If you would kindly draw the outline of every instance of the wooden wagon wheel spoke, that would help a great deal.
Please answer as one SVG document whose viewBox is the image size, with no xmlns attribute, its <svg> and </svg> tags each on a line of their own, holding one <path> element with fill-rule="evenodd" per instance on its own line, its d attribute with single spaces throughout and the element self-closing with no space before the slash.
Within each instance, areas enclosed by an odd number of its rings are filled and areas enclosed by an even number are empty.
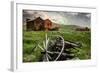
<svg viewBox="0 0 100 73">
<path fill-rule="evenodd" d="M 47 53 L 52 54 L 54 53 L 50 51 L 46 51 L 48 52 Z"/>
<path fill-rule="evenodd" d="M 58 59 L 61 55 L 64 49 L 64 41 L 63 37 L 59 35 L 55 35 L 56 38 L 60 38 L 61 40 L 62 47 L 60 51 L 58 52 L 52 51 L 48 49 L 50 49 L 50 45 L 49 42 L 51 41 L 55 41 L 51 39 L 51 40 L 47 37 L 47 33 L 45 36 L 45 39 L 46 37 L 45 42 L 43 40 L 43 47 L 39 45 L 38 46 L 43 52 L 44 50 L 44 61 L 49 61 L 51 58 L 51 60 L 55 61 L 59 60 Z M 57 58 L 56 56 L 54 60 L 54 58 L 52 59 L 52 57 L 48 54 L 57 54 Z"/>
<path fill-rule="evenodd" d="M 48 54 L 46 55 L 49 57 L 47 58 L 52 59 L 50 55 Z"/>
<path fill-rule="evenodd" d="M 44 48 L 38 44 L 38 46 L 43 52 L 44 50 Z"/>
</svg>

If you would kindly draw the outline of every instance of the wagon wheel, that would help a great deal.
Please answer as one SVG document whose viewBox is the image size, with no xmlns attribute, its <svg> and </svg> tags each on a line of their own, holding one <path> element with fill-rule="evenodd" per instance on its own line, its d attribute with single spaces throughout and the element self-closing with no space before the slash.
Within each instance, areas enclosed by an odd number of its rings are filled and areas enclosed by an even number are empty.
<svg viewBox="0 0 100 73">
<path fill-rule="evenodd" d="M 44 52 L 43 51 L 44 54 L 43 61 L 57 61 L 63 52 L 64 48 L 64 41 L 63 37 L 59 35 L 55 35 L 56 39 L 60 38 L 58 39 L 60 39 L 62 43 L 61 42 L 62 47 L 61 45 L 59 52 L 57 49 L 57 51 L 53 51 L 56 49 L 57 48 L 53 48 L 54 50 L 50 50 L 53 49 L 50 47 L 53 47 L 49 45 L 53 43 L 50 41 L 55 41 L 52 39 L 47 38 L 47 33 L 46 36 L 46 40 L 47 41 L 43 42 L 44 48 L 43 48 L 39 45 L 38 45 Z M 53 45 L 54 47 L 55 42 Z M 54 56 L 55 56 L 55 57 L 54 58 Z"/>
</svg>

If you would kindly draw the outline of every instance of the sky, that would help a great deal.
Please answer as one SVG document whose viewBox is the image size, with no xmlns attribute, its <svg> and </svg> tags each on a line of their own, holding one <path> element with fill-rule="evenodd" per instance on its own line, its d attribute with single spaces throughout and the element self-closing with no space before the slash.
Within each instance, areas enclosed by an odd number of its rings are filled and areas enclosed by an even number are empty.
<svg viewBox="0 0 100 73">
<path fill-rule="evenodd" d="M 90 27 L 91 23 L 91 14 L 90 13 L 86 13 L 72 12 L 68 12 L 54 11 L 43 11 L 29 10 L 23 10 L 23 22 L 25 23 L 27 18 L 31 20 L 33 20 L 38 17 L 40 17 L 45 20 L 45 19 L 49 19 L 53 22 L 63 25 L 76 25 L 86 27 Z"/>
</svg>

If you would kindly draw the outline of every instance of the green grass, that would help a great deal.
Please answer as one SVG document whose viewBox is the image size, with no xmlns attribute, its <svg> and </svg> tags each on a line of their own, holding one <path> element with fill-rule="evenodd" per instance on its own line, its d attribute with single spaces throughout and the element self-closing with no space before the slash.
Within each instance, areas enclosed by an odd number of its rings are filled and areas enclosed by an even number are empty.
<svg viewBox="0 0 100 73">
<path fill-rule="evenodd" d="M 23 62 L 38 62 L 41 58 L 43 55 L 41 53 L 42 50 L 38 47 L 37 46 L 36 48 L 37 44 L 41 44 L 41 46 L 44 39 L 45 41 L 45 33 L 47 33 L 50 38 L 52 34 L 53 35 L 59 35 L 63 36 L 64 40 L 67 40 L 75 42 L 79 42 L 83 45 L 82 46 L 81 48 L 75 48 L 79 51 L 78 52 L 74 52 L 74 53 L 80 60 L 89 59 L 91 58 L 91 46 L 90 48 L 91 44 L 91 38 L 90 40 L 91 36 L 91 32 L 89 31 L 75 31 L 75 27 L 76 28 L 78 27 L 71 25 L 62 25 L 59 31 L 47 31 L 49 32 L 41 31 L 25 31 L 24 29 L 23 34 Z M 75 51 L 74 49 L 73 51 Z"/>
</svg>

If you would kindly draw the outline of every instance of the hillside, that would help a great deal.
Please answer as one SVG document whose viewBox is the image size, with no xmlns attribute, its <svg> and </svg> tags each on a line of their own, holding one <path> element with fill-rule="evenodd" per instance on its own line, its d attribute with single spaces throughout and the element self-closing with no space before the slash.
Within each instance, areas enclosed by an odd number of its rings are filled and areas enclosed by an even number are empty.
<svg viewBox="0 0 100 73">
<path fill-rule="evenodd" d="M 91 32 L 89 31 L 85 31 L 83 32 L 74 30 L 79 27 L 78 26 L 72 25 L 63 25 L 61 26 L 60 27 L 59 31 L 47 31 L 49 32 L 43 31 L 28 31 L 24 30 L 23 33 L 23 62 L 39 62 L 41 58 L 43 55 L 41 54 L 41 50 L 37 47 L 36 46 L 37 44 L 41 44 L 41 46 L 44 39 L 45 41 L 45 33 L 47 33 L 49 38 L 50 37 L 52 36 L 50 35 L 60 35 L 65 39 L 63 40 L 68 40 L 74 42 L 78 42 L 82 44 L 82 47 L 81 48 L 77 48 L 78 52 L 74 52 L 74 53 L 78 59 L 79 58 L 81 60 L 86 59 L 90 59 L 91 57 L 91 46 L 90 48 L 91 44 Z M 75 51 L 74 49 L 73 51 Z"/>
</svg>

